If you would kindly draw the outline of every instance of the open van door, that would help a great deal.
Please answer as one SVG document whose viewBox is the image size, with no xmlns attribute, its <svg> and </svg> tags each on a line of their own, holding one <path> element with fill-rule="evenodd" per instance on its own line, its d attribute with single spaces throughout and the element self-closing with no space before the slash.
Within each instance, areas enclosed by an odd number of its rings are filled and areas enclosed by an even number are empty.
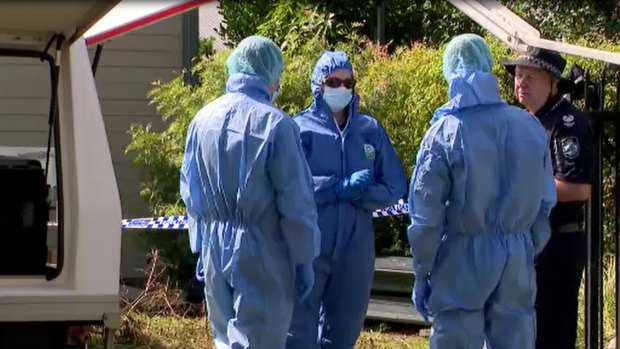
<svg viewBox="0 0 620 349">
<path fill-rule="evenodd" d="M 12 89 L 44 89 L 48 100 L 42 104 L 48 114 L 40 131 L 45 145 L 43 155 L 17 147 L 0 147 L 0 218 L 0 308 L 0 348 L 63 348 L 68 327 L 81 324 L 105 325 L 106 348 L 112 348 L 114 330 L 120 326 L 119 277 L 121 242 L 121 211 L 119 195 L 106 132 L 87 48 L 88 44 L 97 44 L 141 27 L 194 8 L 207 1 L 156 1 L 82 0 L 80 1 L 0 2 L 0 67 L 7 74 L 0 74 L 6 87 L 0 90 L 0 109 L 10 106 L 12 110 L 32 110 L 34 101 L 13 98 Z M 16 140 L 18 144 L 31 135 L 23 132 L 16 137 L 4 129 L 17 130 L 19 122 L 33 122 L 23 112 L 10 117 L 14 125 L 0 117 L 0 133 Z M 26 86 L 13 75 L 10 67 L 17 65 L 40 72 L 41 80 L 36 86 Z M 54 232 L 54 239 L 49 238 L 49 231 Z"/>
</svg>

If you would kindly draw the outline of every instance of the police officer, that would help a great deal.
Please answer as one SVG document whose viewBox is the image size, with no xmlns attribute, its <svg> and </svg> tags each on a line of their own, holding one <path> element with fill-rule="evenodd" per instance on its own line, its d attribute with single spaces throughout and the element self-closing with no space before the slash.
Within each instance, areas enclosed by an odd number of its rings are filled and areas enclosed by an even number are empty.
<svg viewBox="0 0 620 349">
<path fill-rule="evenodd" d="M 537 279 L 537 295 L 536 299 L 537 331 L 536 349 L 575 349 L 578 309 L 578 294 L 587 257 L 584 217 L 585 203 L 590 197 L 594 164 L 593 153 L 594 145 L 593 136 L 589 122 L 563 95 L 571 93 L 575 86 L 573 82 L 562 77 L 566 62 L 558 53 L 546 50 L 537 50 L 533 53 L 519 56 L 516 60 L 504 62 L 504 66 L 514 78 L 514 91 L 520 103 L 532 114 L 539 119 L 549 134 L 549 145 L 552 157 L 558 201 L 550 216 L 552 235 L 545 249 L 537 256 L 535 264 Z"/>
</svg>

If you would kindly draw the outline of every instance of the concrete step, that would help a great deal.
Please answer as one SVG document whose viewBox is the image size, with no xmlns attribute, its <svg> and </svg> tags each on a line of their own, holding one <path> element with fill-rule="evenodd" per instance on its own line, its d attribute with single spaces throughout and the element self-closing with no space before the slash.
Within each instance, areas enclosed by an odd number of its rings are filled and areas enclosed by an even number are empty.
<svg viewBox="0 0 620 349">
<path fill-rule="evenodd" d="M 389 257 L 379 257 L 375 258 L 375 270 L 380 271 L 396 273 L 413 274 L 413 270 L 412 266 L 413 262 L 413 258 L 407 257 L 387 256 Z"/>
<path fill-rule="evenodd" d="M 381 257 L 375 259 L 375 267 L 374 280 L 372 290 L 376 293 L 388 293 L 409 298 L 411 294 L 413 286 L 414 278 L 412 266 L 412 258 L 402 257 Z"/>
<path fill-rule="evenodd" d="M 392 322 L 412 324 L 424 326 L 430 325 L 430 322 L 426 322 L 422 317 L 415 309 L 410 298 L 393 297 L 383 296 L 372 296 L 367 313 L 366 319 L 388 322 Z"/>
</svg>

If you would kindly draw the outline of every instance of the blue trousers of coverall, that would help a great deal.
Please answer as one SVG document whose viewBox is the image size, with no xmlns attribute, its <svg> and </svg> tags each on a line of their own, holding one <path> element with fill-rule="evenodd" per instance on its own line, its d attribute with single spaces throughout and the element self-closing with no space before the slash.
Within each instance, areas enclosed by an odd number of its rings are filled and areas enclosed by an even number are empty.
<svg viewBox="0 0 620 349">
<path fill-rule="evenodd" d="M 369 212 L 356 209 L 348 204 L 343 204 L 340 209 L 346 209 L 350 218 L 359 215 L 357 219 L 339 219 L 339 225 L 337 234 L 327 234 L 323 231 L 321 254 L 314 262 L 315 272 L 315 284 L 312 293 L 304 303 L 296 306 L 291 326 L 292 335 L 287 342 L 287 349 L 303 349 L 330 348 L 347 349 L 353 347 L 361 331 L 369 302 L 374 272 L 374 263 L 375 257 L 373 232 L 357 229 L 355 225 L 360 220 L 369 220 L 363 226 L 372 228 L 372 217 Z M 321 211 L 318 217 L 322 217 Z"/>
</svg>

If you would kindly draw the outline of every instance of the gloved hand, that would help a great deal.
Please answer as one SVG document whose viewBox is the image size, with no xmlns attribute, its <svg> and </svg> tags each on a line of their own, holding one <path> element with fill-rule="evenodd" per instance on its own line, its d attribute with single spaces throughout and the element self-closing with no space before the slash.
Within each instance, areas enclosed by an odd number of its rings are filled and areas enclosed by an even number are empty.
<svg viewBox="0 0 620 349">
<path fill-rule="evenodd" d="M 303 302 L 310 294 L 313 288 L 315 280 L 315 276 L 313 268 L 312 263 L 308 264 L 303 264 L 297 265 L 296 270 L 295 285 L 299 296 L 298 301 Z"/>
<path fill-rule="evenodd" d="M 366 169 L 354 172 L 351 176 L 342 180 L 339 184 L 337 188 L 337 195 L 339 199 L 344 200 L 349 200 L 354 199 L 360 196 L 367 187 L 371 185 L 375 181 L 370 171 Z"/>
<path fill-rule="evenodd" d="M 195 276 L 196 280 L 200 283 L 204 283 L 205 276 L 204 275 L 204 267 L 201 254 L 198 254 L 198 259 L 196 265 L 195 272 Z"/>
<path fill-rule="evenodd" d="M 429 314 L 427 307 L 427 302 L 430 295 L 431 290 L 429 281 L 428 276 L 420 277 L 415 278 L 414 288 L 412 298 L 415 307 L 418 312 L 423 316 L 424 320 L 428 322 Z"/>
</svg>

